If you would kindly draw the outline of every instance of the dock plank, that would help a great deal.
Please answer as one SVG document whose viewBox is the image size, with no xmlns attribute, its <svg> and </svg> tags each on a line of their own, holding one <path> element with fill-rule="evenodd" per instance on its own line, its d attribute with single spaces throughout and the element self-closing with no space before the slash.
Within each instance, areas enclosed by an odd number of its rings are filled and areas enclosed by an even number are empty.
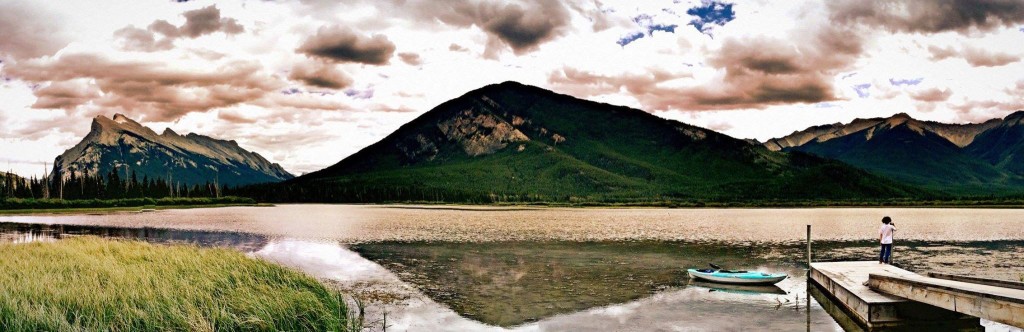
<svg viewBox="0 0 1024 332">
<path fill-rule="evenodd" d="M 833 262 L 813 263 L 812 266 L 820 272 L 865 302 L 870 304 L 883 303 L 893 303 L 904 302 L 907 300 L 899 297 L 877 292 L 872 290 L 866 285 L 870 274 L 877 274 L 899 276 L 913 275 L 913 273 L 887 264 L 882 264 L 872 261 L 853 261 L 851 262 Z"/>
<path fill-rule="evenodd" d="M 925 329 L 931 331 L 982 331 L 979 319 L 925 303 L 914 301 L 898 296 L 877 291 L 867 286 L 871 275 L 898 278 L 920 278 L 918 274 L 888 264 L 880 264 L 876 261 L 854 261 L 852 262 L 823 262 L 811 264 L 810 279 L 818 286 L 853 319 L 867 331 L 899 330 L 907 328 L 911 330 Z"/>
<path fill-rule="evenodd" d="M 917 275 L 909 276 L 871 275 L 868 280 L 872 289 L 957 312 L 983 318 L 1018 327 L 1024 328 L 1024 290 L 952 280 L 934 278 Z"/>
</svg>

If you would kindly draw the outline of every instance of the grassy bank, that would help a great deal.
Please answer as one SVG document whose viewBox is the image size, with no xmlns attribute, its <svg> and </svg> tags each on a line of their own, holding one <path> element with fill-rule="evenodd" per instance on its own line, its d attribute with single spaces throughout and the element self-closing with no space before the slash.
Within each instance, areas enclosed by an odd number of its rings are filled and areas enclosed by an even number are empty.
<svg viewBox="0 0 1024 332">
<path fill-rule="evenodd" d="M 54 243 L 0 244 L 0 314 L 0 331 L 66 331 L 89 330 L 124 331 L 234 331 L 243 330 L 266 331 L 335 331 L 358 330 L 358 319 L 349 319 L 347 306 L 340 296 L 309 276 L 226 249 L 206 249 L 190 246 L 166 246 L 135 242 L 85 237 L 59 241 Z"/>
<path fill-rule="evenodd" d="M 167 197 L 157 199 L 147 198 L 111 199 L 107 200 L 99 199 L 68 200 L 50 199 L 32 199 L 10 198 L 0 200 L 0 214 L 4 211 L 25 210 L 52 210 L 75 209 L 108 209 L 152 207 L 183 207 L 253 205 L 257 203 L 252 198 L 236 197 L 204 198 L 173 198 Z"/>
</svg>

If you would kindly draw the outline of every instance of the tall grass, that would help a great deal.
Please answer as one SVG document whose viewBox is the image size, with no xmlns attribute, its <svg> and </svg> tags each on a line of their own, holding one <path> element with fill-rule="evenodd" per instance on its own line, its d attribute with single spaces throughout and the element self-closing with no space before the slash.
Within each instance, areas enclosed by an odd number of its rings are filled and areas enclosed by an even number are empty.
<svg viewBox="0 0 1024 332">
<path fill-rule="evenodd" d="M 168 331 L 349 331 L 361 329 L 361 313 L 351 313 L 343 297 L 307 275 L 227 249 L 207 249 L 190 246 L 169 246 L 91 237 L 81 237 L 50 243 L 0 244 L 0 331 Z"/>
</svg>

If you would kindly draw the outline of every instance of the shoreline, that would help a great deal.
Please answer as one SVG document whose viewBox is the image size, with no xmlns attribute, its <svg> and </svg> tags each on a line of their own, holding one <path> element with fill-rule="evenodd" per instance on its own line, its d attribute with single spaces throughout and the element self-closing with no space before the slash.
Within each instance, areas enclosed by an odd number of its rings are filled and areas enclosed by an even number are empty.
<svg viewBox="0 0 1024 332">
<path fill-rule="evenodd" d="M 499 203 L 483 204 L 439 202 L 397 202 L 375 203 L 353 203 L 275 202 L 277 203 L 235 204 L 155 205 L 88 208 L 59 208 L 0 210 L 0 216 L 57 215 L 132 213 L 143 213 L 150 209 L 157 210 L 238 207 L 274 207 L 278 205 L 343 205 L 416 210 L 492 211 L 511 211 L 557 209 L 565 208 L 570 209 L 683 209 L 701 210 L 706 209 L 853 209 L 862 208 L 866 209 L 889 208 L 918 209 L 1024 209 L 1024 203 L 1020 204 L 839 204 L 831 205 L 769 204 L 749 205 L 729 203 L 698 205 L 630 204 L 592 204 L 532 203 Z"/>
<path fill-rule="evenodd" d="M 263 203 L 251 204 L 205 204 L 183 205 L 154 205 L 111 207 L 83 208 L 60 208 L 30 209 L 0 210 L 0 216 L 50 215 L 104 214 L 121 213 L 143 213 L 150 209 L 155 210 L 186 209 L 209 208 L 236 207 L 273 207 L 274 204 Z"/>
<path fill-rule="evenodd" d="M 702 205 L 639 204 L 617 203 L 602 204 L 586 203 L 577 204 L 565 203 L 490 203 L 486 204 L 439 202 L 402 202 L 356 203 L 311 202 L 276 202 L 259 204 L 280 205 L 344 205 L 378 207 L 390 207 L 404 209 L 444 210 L 487 211 L 540 209 L 553 208 L 574 208 L 585 209 L 589 208 L 608 209 L 817 209 L 840 208 L 886 208 L 941 209 L 960 208 L 977 209 L 1024 209 L 1024 202 L 1017 204 L 1006 203 L 1002 204 L 962 204 L 945 202 L 932 204 L 921 202 L 902 204 L 811 204 L 806 205 L 797 203 L 789 204 L 754 204 L 732 203 L 709 203 Z"/>
</svg>

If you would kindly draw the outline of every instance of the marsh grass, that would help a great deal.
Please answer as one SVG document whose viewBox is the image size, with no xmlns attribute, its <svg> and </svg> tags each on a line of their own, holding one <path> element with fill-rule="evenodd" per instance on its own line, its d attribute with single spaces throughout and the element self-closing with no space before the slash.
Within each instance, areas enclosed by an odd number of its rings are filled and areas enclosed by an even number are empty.
<svg viewBox="0 0 1024 332">
<path fill-rule="evenodd" d="M 81 237 L 50 243 L 0 244 L 0 331 L 69 331 L 92 330 L 121 331 L 272 331 L 348 331 L 361 329 L 361 304 L 353 313 L 342 295 L 330 290 L 312 277 L 227 249 L 210 249 L 178 245 L 171 246 L 89 237 Z"/>
</svg>

